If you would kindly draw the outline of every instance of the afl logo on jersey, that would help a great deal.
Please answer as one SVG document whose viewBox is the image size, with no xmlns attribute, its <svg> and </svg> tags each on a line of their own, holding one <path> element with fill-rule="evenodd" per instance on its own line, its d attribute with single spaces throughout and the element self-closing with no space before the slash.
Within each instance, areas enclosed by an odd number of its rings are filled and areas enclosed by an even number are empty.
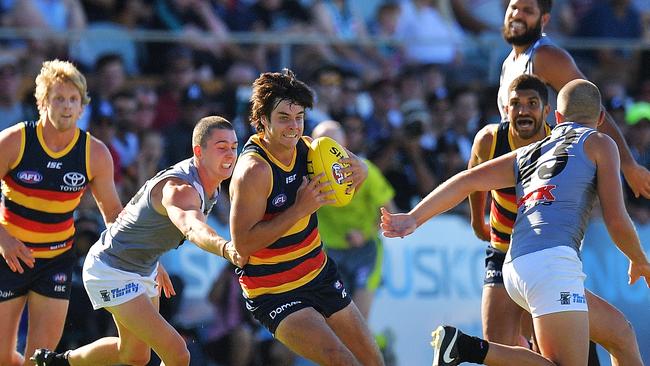
<svg viewBox="0 0 650 366">
<path fill-rule="evenodd" d="M 77 187 L 81 186 L 85 183 L 86 179 L 84 175 L 80 173 L 76 172 L 69 172 L 64 175 L 63 180 L 66 185 L 73 187 Z"/>
<path fill-rule="evenodd" d="M 43 176 L 39 173 L 35 171 L 23 171 L 18 173 L 17 172 L 17 177 L 23 182 L 29 184 L 35 184 L 40 182 L 43 180 Z"/>
<path fill-rule="evenodd" d="M 277 196 L 272 200 L 272 204 L 276 207 L 280 207 L 284 205 L 287 201 L 287 197 L 285 194 L 281 194 Z"/>
</svg>

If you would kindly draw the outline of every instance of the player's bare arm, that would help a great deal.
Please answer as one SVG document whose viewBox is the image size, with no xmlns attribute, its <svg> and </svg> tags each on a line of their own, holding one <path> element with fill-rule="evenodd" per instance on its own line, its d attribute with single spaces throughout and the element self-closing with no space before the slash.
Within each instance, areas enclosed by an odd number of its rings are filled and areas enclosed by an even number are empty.
<svg viewBox="0 0 650 366">
<path fill-rule="evenodd" d="M 93 196 L 102 215 L 106 224 L 113 223 L 123 208 L 116 190 L 114 179 L 114 173 L 113 160 L 107 147 L 99 140 L 91 136 L 90 145 L 90 160 L 88 163 L 88 167 L 91 179 L 89 183 Z"/>
<path fill-rule="evenodd" d="M 172 223 L 181 231 L 189 241 L 206 251 L 223 257 L 230 261 L 237 266 L 243 266 L 247 259 L 240 256 L 233 250 L 228 250 L 228 240 L 220 236 L 206 223 L 207 219 L 201 209 L 201 200 L 199 194 L 193 186 L 185 181 L 175 178 L 170 178 L 159 183 L 152 192 L 152 199 L 155 205 L 159 204 L 158 208 L 162 207 Z"/>
<path fill-rule="evenodd" d="M 598 133 L 589 137 L 585 143 L 585 151 L 589 157 L 597 165 L 597 190 L 602 210 L 603 218 L 612 239 L 617 246 L 630 260 L 630 283 L 634 283 L 641 276 L 645 276 L 646 282 L 650 287 L 650 265 L 641 245 L 637 233 L 630 217 L 625 208 L 621 184 L 618 173 L 619 169 L 618 151 L 613 140 L 604 134 Z"/>
<path fill-rule="evenodd" d="M 490 227 L 485 221 L 485 212 L 487 192 L 483 191 L 477 191 L 469 194 L 468 200 L 470 207 L 470 219 L 472 228 L 476 236 L 483 241 L 490 241 Z M 498 125 L 491 124 L 484 127 L 478 132 L 474 139 L 470 158 L 468 164 L 468 170 L 488 160 L 490 156 L 491 147 L 495 137 Z"/>
<path fill-rule="evenodd" d="M 443 183 L 428 195 L 407 214 L 392 215 L 382 208 L 382 222 L 381 227 L 384 231 L 384 237 L 402 237 L 411 233 L 429 219 L 454 207 L 472 192 L 477 191 L 484 191 L 514 186 L 515 182 L 514 171 L 514 164 L 516 157 L 516 151 L 486 162 L 474 168 L 459 173 Z"/>
<path fill-rule="evenodd" d="M 232 237 L 238 252 L 246 256 L 266 247 L 278 239 L 300 220 L 307 217 L 325 204 L 330 204 L 336 202 L 327 198 L 329 182 L 319 183 L 319 179 L 314 179 L 310 181 L 305 177 L 298 191 L 295 203 L 286 210 L 266 222 L 262 220 L 266 209 L 266 199 L 271 189 L 272 172 L 270 166 L 261 159 L 250 154 L 240 157 L 235 169 L 230 186 L 231 208 L 230 222 Z"/>
<path fill-rule="evenodd" d="M 0 254 L 13 272 L 24 273 L 23 265 L 33 268 L 35 260 L 30 250 L 20 241 L 10 235 L 3 226 L 0 226 Z M 20 155 L 21 143 L 23 137 L 20 125 L 15 125 L 0 132 L 0 151 L 3 151 L 0 155 L 0 177 L 4 177 L 16 163 Z"/>
<path fill-rule="evenodd" d="M 560 48 L 552 46 L 544 46 L 539 48 L 535 54 L 534 66 L 535 65 L 534 73 L 558 91 L 569 82 L 576 79 L 587 79 L 578 68 L 573 59 L 566 51 Z M 621 169 L 628 183 L 636 196 L 642 195 L 643 197 L 650 198 L 650 171 L 637 163 L 632 155 L 628 145 L 612 117 L 606 112 L 605 123 L 601 124 L 598 129 L 609 136 L 616 142 L 619 152 L 621 164 Z"/>
</svg>

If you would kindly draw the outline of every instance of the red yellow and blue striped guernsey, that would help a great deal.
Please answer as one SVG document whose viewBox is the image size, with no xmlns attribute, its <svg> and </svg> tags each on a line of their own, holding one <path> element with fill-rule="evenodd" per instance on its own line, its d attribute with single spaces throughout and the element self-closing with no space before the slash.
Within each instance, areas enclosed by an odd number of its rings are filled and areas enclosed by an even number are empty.
<svg viewBox="0 0 650 366">
<path fill-rule="evenodd" d="M 514 186 L 491 191 L 492 200 L 490 211 L 491 245 L 495 248 L 506 253 L 508 249 L 513 228 L 517 213 L 516 194 Z M 505 121 L 498 124 L 496 133 L 492 143 L 489 159 L 495 158 L 508 153 L 516 149 L 509 133 L 509 122 Z M 547 137 L 551 130 L 549 125 L 545 123 L 544 126 Z"/>
<path fill-rule="evenodd" d="M 42 126 L 34 122 L 23 122 L 21 128 L 21 146 L 19 156 L 11 166 L 8 174 L 2 178 L 2 202 L 0 206 L 0 223 L 10 235 L 21 241 L 32 250 L 35 258 L 53 258 L 72 248 L 75 231 L 73 213 L 77 207 L 91 177 L 88 169 L 90 136 L 87 132 L 77 129 L 71 142 L 62 151 L 54 152 L 47 147 L 43 140 Z"/>
<path fill-rule="evenodd" d="M 315 213 L 300 220 L 279 239 L 267 247 L 257 251 L 251 255 L 240 276 L 240 281 L 244 294 L 248 298 L 254 298 L 266 294 L 274 294 L 287 292 L 304 285 L 316 277 L 322 270 L 327 262 L 327 257 L 324 252 L 317 226 L 317 218 Z M 290 166 L 286 166 L 272 156 L 261 144 L 259 135 L 253 135 L 243 149 L 242 154 L 256 154 L 267 162 L 272 170 L 272 186 L 267 195 L 266 211 L 262 220 L 268 221 L 295 203 L 297 187 L 302 183 L 302 177 L 307 175 L 307 155 L 308 143 L 304 137 L 298 142 L 295 155 Z"/>
</svg>

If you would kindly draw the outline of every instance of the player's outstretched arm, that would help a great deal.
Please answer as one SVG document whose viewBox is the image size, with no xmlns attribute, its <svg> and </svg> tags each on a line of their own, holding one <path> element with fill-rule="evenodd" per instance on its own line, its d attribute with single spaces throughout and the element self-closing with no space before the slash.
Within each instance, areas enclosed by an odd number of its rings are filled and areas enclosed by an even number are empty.
<svg viewBox="0 0 650 366">
<path fill-rule="evenodd" d="M 597 166 L 597 190 L 602 210 L 604 222 L 612 239 L 617 246 L 630 260 L 629 275 L 629 283 L 633 283 L 642 276 L 646 277 L 646 282 L 650 287 L 650 265 L 641 245 L 640 240 L 630 217 L 625 208 L 621 183 L 619 176 L 619 160 L 616 145 L 612 139 L 601 133 L 589 137 L 585 144 L 585 150 L 587 154 Z"/>
<path fill-rule="evenodd" d="M 514 172 L 514 164 L 516 157 L 516 151 L 495 159 L 473 168 L 459 173 L 443 183 L 428 195 L 407 214 L 393 215 L 384 210 L 382 212 L 382 227 L 385 236 L 390 237 L 404 236 L 411 233 L 418 227 L 431 218 L 454 207 L 467 197 L 472 192 L 503 188 L 514 185 L 515 181 Z"/>
<path fill-rule="evenodd" d="M 183 180 L 175 178 L 171 178 L 163 182 L 161 203 L 173 224 L 184 234 L 187 239 L 195 244 L 200 248 L 211 253 L 224 257 L 232 263 L 238 266 L 243 266 L 247 261 L 247 257 L 242 257 L 235 251 L 227 250 L 227 245 L 228 241 L 219 235 L 206 223 L 207 219 L 201 210 L 201 202 L 199 194 L 193 186 Z"/>
</svg>

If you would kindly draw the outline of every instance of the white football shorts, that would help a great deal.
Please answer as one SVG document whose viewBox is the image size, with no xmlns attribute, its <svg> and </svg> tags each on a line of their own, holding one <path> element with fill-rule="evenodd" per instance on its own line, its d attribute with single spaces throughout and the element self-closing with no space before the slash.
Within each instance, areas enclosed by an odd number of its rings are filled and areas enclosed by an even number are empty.
<svg viewBox="0 0 650 366">
<path fill-rule="evenodd" d="M 582 270 L 582 263 L 575 250 L 567 246 L 558 246 L 523 255 L 512 260 L 508 256 L 503 266 L 504 286 L 510 297 L 520 306 L 531 314 L 533 318 L 548 314 L 567 311 L 588 311 L 585 294 L 584 281 L 586 276 Z"/>
<path fill-rule="evenodd" d="M 113 268 L 102 262 L 95 256 L 90 253 L 85 258 L 82 275 L 84 286 L 94 309 L 114 306 L 122 304 L 131 300 L 142 294 L 146 294 L 150 298 L 159 296 L 155 280 L 157 269 L 150 275 L 145 277 L 138 274 Z"/>
</svg>

